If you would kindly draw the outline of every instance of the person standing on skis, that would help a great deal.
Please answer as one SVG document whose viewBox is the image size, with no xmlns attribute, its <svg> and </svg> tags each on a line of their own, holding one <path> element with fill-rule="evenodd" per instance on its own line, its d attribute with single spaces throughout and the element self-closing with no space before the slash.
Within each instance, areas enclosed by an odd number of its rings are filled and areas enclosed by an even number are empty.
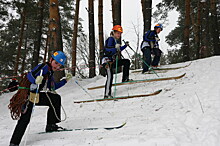
<svg viewBox="0 0 220 146">
<path fill-rule="evenodd" d="M 102 59 L 102 65 L 105 66 L 107 77 L 105 88 L 104 98 L 112 98 L 111 91 L 112 84 L 113 80 L 113 69 L 123 66 L 123 71 L 122 82 L 128 82 L 129 80 L 129 74 L 130 60 L 128 59 L 119 59 L 117 60 L 119 53 L 125 49 L 129 44 L 127 41 L 124 46 L 121 46 L 120 41 L 121 35 L 123 32 L 123 28 L 119 25 L 115 25 L 112 29 L 111 35 L 105 42 L 104 55 Z M 117 61 L 117 65 L 116 67 L 116 63 Z"/>
<path fill-rule="evenodd" d="M 143 69 L 142 73 L 144 73 L 148 71 L 149 70 L 149 66 L 155 67 L 159 67 L 158 66 L 160 59 L 162 51 L 159 48 L 159 43 L 158 43 L 160 39 L 159 39 L 158 35 L 163 29 L 163 28 L 162 24 L 156 24 L 154 28 L 154 30 L 151 30 L 147 31 L 144 35 L 143 40 L 141 44 L 141 50 L 143 53 L 143 58 L 145 62 L 144 64 L 143 62 Z M 152 62 L 151 55 L 152 53 L 154 56 L 153 60 Z M 146 62 L 147 64 L 147 65 L 145 64 Z"/>
<path fill-rule="evenodd" d="M 49 108 L 47 114 L 47 119 L 46 132 L 58 131 L 60 129 L 64 129 L 55 124 L 61 122 L 61 96 L 54 91 L 66 84 L 68 80 L 72 78 L 72 74 L 67 74 L 65 79 L 63 79 L 59 82 L 55 82 L 53 76 L 54 71 L 55 71 L 59 70 L 61 66 L 65 64 L 66 60 L 66 55 L 61 51 L 57 51 L 55 52 L 54 52 L 49 62 L 37 65 L 32 71 L 27 74 L 27 78 L 31 84 L 30 87 L 29 97 L 27 101 L 23 107 L 25 107 L 18 121 L 10 141 L 10 146 L 19 146 L 19 145 L 27 127 L 30 121 L 31 116 L 34 103 L 36 103 L 36 106 L 49 106 Z M 39 84 L 39 93 L 37 93 L 38 87 Z M 42 71 L 42 76 L 41 74 Z"/>
</svg>

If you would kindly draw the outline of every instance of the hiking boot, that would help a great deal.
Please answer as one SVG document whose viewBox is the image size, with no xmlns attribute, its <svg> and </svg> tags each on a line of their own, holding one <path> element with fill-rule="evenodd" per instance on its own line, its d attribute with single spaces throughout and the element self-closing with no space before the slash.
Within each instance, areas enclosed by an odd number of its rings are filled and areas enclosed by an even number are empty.
<svg viewBox="0 0 220 146">
<path fill-rule="evenodd" d="M 60 129 L 64 129 L 64 128 L 57 126 L 59 125 L 53 124 L 49 124 L 46 126 L 46 130 L 44 131 L 49 132 L 58 131 Z"/>
</svg>

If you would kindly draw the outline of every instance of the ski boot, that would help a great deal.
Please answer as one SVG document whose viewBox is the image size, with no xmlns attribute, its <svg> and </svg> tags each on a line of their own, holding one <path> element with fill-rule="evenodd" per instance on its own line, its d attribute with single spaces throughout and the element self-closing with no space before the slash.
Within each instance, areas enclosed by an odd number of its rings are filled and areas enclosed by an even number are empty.
<svg viewBox="0 0 220 146">
<path fill-rule="evenodd" d="M 52 132 L 62 130 L 64 130 L 64 128 L 59 126 L 55 124 L 47 124 L 45 131 L 48 132 Z"/>
<path fill-rule="evenodd" d="M 122 82 L 129 82 L 134 80 L 132 79 L 127 79 L 129 78 L 125 79 L 122 79 Z"/>
<path fill-rule="evenodd" d="M 104 99 L 112 98 L 114 97 L 110 95 L 106 95 L 105 94 Z"/>
<path fill-rule="evenodd" d="M 151 66 L 152 69 L 158 69 L 159 66 Z"/>
</svg>

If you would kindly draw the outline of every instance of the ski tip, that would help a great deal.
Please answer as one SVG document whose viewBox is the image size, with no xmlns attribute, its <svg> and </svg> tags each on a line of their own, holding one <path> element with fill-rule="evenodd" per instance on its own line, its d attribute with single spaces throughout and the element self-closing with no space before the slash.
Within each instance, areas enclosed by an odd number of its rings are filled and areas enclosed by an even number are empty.
<svg viewBox="0 0 220 146">
<path fill-rule="evenodd" d="M 158 90 L 151 94 L 156 95 L 162 92 L 162 89 Z"/>
<path fill-rule="evenodd" d="M 187 73 L 183 73 L 180 77 L 184 77 L 186 74 Z"/>
<path fill-rule="evenodd" d="M 128 123 L 126 122 L 125 122 L 121 125 L 124 126 Z"/>
<path fill-rule="evenodd" d="M 155 92 L 159 93 L 162 92 L 162 89 L 161 89 Z"/>
</svg>

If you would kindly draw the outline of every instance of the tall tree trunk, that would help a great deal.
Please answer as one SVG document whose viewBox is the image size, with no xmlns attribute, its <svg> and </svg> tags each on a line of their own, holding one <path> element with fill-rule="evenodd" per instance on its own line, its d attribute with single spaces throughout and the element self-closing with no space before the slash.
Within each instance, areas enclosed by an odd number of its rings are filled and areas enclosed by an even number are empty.
<svg viewBox="0 0 220 146">
<path fill-rule="evenodd" d="M 113 26 L 116 25 L 121 25 L 121 0 L 112 0 L 112 14 L 113 22 Z"/>
<path fill-rule="evenodd" d="M 112 12 L 113 26 L 116 25 L 121 25 L 121 0 L 112 0 Z M 118 67 L 118 68 L 117 72 L 120 73 L 122 71 L 122 67 Z M 121 51 L 118 56 L 118 59 L 121 59 Z M 120 37 L 119 43 L 121 44 L 121 39 Z"/>
<path fill-rule="evenodd" d="M 27 54 L 27 45 L 28 39 L 27 41 L 28 35 L 28 25 L 26 25 L 25 34 L 25 40 L 24 44 L 25 42 L 24 47 L 24 53 L 22 63 L 21 73 L 24 73 L 25 67 L 26 62 L 25 64 L 25 62 Z"/>
<path fill-rule="evenodd" d="M 53 52 L 59 50 L 63 51 L 62 37 L 61 32 L 61 27 L 60 18 L 59 9 L 58 4 L 59 6 L 58 0 L 50 0 L 50 9 L 49 7 L 50 16 L 49 21 L 50 19 L 49 29 L 51 36 L 50 34 L 51 39 L 50 44 L 50 49 L 49 47 L 50 52 Z"/>
<path fill-rule="evenodd" d="M 202 21 L 204 19 L 207 21 L 203 21 L 202 26 L 201 42 L 201 44 L 203 48 L 203 50 L 201 50 L 201 58 L 203 58 L 207 57 L 211 55 L 210 53 L 212 52 L 211 49 L 210 45 L 208 45 L 210 40 L 209 21 L 210 23 L 209 10 L 209 3 L 207 0 L 203 5 L 203 17 Z"/>
<path fill-rule="evenodd" d="M 197 38 L 196 43 L 196 57 L 197 59 L 200 58 L 200 54 L 201 44 L 201 11 L 202 7 L 201 9 L 202 6 L 200 1 L 198 1 L 197 8 L 197 30 L 196 34 Z"/>
<path fill-rule="evenodd" d="M 89 4 L 88 7 L 89 23 L 89 78 L 91 78 L 95 76 L 96 75 L 95 70 L 96 70 L 95 65 L 95 36 L 94 21 L 94 0 L 87 0 L 89 1 L 88 4 Z"/>
<path fill-rule="evenodd" d="M 34 43 L 34 48 L 33 59 L 32 68 L 38 65 L 39 61 L 39 57 L 41 44 L 42 30 L 43 22 L 43 18 L 44 4 L 44 0 L 39 0 L 38 5 L 38 11 L 39 11 L 37 15 L 38 15 L 38 20 L 36 34 L 37 34 L 37 38 Z"/>
<path fill-rule="evenodd" d="M 210 4 L 211 16 L 211 27 L 212 25 L 211 29 L 212 27 L 211 31 L 213 44 L 214 50 L 214 55 L 220 55 L 220 47 L 219 49 L 220 44 L 219 39 L 218 21 L 217 12 L 217 1 L 215 0 L 210 0 Z"/>
<path fill-rule="evenodd" d="M 189 37 L 190 29 L 189 31 L 190 25 L 190 0 L 185 0 L 185 21 L 184 26 L 185 24 L 184 29 L 184 37 L 183 52 L 183 61 L 188 61 L 190 60 L 189 53 L 189 48 L 190 50 L 189 43 Z"/>
<path fill-rule="evenodd" d="M 100 56 L 99 54 L 100 58 L 99 56 L 100 62 L 101 65 L 102 63 L 102 58 L 104 54 L 104 50 L 103 52 L 104 46 L 104 41 L 103 26 L 103 0 L 99 0 L 98 3 L 98 20 L 99 36 L 99 44 L 100 52 L 99 50 Z M 104 74 L 102 73 L 101 72 L 101 67 L 100 69 L 100 74 Z"/>
<path fill-rule="evenodd" d="M 143 34 L 144 33 L 151 29 L 151 23 L 152 9 L 152 0 L 141 0 L 142 7 L 143 19 L 144 23 L 144 27 L 143 32 L 144 30 Z"/>
<path fill-rule="evenodd" d="M 53 52 L 58 50 L 63 51 L 63 46 L 61 30 L 60 16 L 59 9 L 59 5 L 58 0 L 50 0 L 49 7 L 50 5 L 49 10 L 50 15 L 49 22 L 50 20 L 49 27 L 50 38 L 49 45 L 49 50 L 48 52 L 51 56 L 52 52 Z M 63 72 L 59 71 L 58 71 L 54 73 L 54 78 L 56 82 L 60 81 L 60 80 L 65 74 L 63 70 Z"/>
<path fill-rule="evenodd" d="M 46 62 L 48 51 L 48 47 L 50 36 L 49 35 L 49 31 L 47 34 L 46 42 L 44 50 L 44 55 L 43 62 Z"/>
<path fill-rule="evenodd" d="M 76 68 L 76 60 L 77 44 L 77 38 L 78 34 L 77 36 L 78 30 L 78 23 L 79 19 L 78 21 L 79 15 L 79 10 L 80 0 L 76 0 L 76 6 L 75 10 L 74 23 L 73 35 L 72 42 L 72 72 L 73 76 L 75 76 Z"/>
<path fill-rule="evenodd" d="M 16 59 L 15 63 L 14 74 L 17 75 L 18 69 L 19 61 L 21 54 L 21 49 L 23 42 L 23 36 L 24 30 L 26 19 L 26 10 L 27 0 L 25 0 L 25 4 L 23 10 L 21 14 L 21 22 L 20 35 L 19 42 L 18 46 Z"/>
</svg>

